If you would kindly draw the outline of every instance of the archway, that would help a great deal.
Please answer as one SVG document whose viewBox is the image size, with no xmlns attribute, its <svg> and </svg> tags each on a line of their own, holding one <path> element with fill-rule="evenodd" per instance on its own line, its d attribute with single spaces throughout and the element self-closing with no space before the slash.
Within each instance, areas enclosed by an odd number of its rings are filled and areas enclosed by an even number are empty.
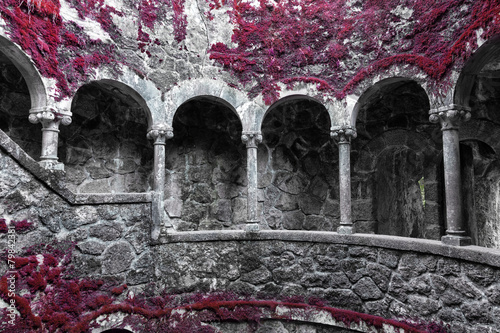
<svg viewBox="0 0 500 333">
<path fill-rule="evenodd" d="M 336 145 L 330 137 L 330 119 L 326 108 L 316 101 L 302 96 L 295 96 L 291 98 L 285 98 L 271 107 L 264 118 L 262 126 L 263 141 L 258 152 L 259 187 L 262 195 L 263 207 L 263 218 L 268 227 L 272 229 L 294 229 L 335 231 L 339 225 L 338 166 L 338 151 Z"/>
<path fill-rule="evenodd" d="M 165 194 L 165 209 L 177 230 L 235 229 L 246 222 L 246 152 L 241 140 L 242 126 L 236 113 L 228 104 L 218 98 L 207 96 L 200 96 L 187 101 L 177 109 L 173 122 L 174 137 L 166 142 L 166 171 Z"/>
<path fill-rule="evenodd" d="M 358 137 L 352 142 L 352 149 L 354 168 L 352 176 L 353 218 L 358 232 L 368 232 L 411 237 L 438 239 L 442 233 L 443 218 L 441 213 L 442 201 L 439 172 L 439 159 L 440 135 L 439 128 L 428 121 L 429 100 L 424 90 L 414 81 L 402 78 L 395 78 L 380 82 L 362 96 L 356 123 Z"/>
<path fill-rule="evenodd" d="M 147 139 L 148 119 L 147 112 L 132 95 L 105 82 L 96 81 L 85 85 L 80 88 L 73 99 L 72 106 L 73 120 L 70 126 L 60 128 L 60 139 L 62 147 L 60 154 L 61 161 L 65 164 L 68 186 L 77 193 L 102 193 L 145 192 L 150 189 L 150 176 L 152 168 L 153 150 L 151 142 Z"/>
</svg>

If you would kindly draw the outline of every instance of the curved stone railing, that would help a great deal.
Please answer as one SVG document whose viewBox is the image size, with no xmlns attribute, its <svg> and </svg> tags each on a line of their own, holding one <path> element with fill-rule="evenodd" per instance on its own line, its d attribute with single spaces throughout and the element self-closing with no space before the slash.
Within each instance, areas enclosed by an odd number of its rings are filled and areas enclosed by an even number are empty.
<svg viewBox="0 0 500 333">
<path fill-rule="evenodd" d="M 438 241 L 368 234 L 341 235 L 329 232 L 277 231 L 262 231 L 258 233 L 246 233 L 242 231 L 222 231 L 173 233 L 161 239 L 161 244 L 152 248 L 157 282 L 164 287 L 175 286 L 175 290 L 183 292 L 225 290 L 256 297 L 261 295 L 297 297 L 306 301 L 312 297 L 323 300 L 328 306 L 390 318 L 416 318 L 429 322 L 443 322 L 451 325 L 452 332 L 467 331 L 477 326 L 485 331 L 500 327 L 500 251 L 475 246 L 459 247 L 444 245 Z"/>
</svg>

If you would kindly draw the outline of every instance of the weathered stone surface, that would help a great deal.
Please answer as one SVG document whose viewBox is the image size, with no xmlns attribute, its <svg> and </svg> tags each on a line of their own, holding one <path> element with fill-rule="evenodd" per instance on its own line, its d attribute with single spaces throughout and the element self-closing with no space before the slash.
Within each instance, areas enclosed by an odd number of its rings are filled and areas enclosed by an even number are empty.
<svg viewBox="0 0 500 333">
<path fill-rule="evenodd" d="M 94 237 L 100 239 L 104 241 L 112 241 L 117 239 L 122 236 L 123 228 L 121 224 L 118 223 L 108 222 L 97 224 L 89 227 L 89 236 Z"/>
<path fill-rule="evenodd" d="M 61 217 L 61 222 L 65 228 L 69 230 L 73 230 L 81 226 L 97 222 L 98 218 L 97 209 L 94 207 L 88 206 L 83 207 L 76 207 L 73 211 L 64 213 Z"/>
<path fill-rule="evenodd" d="M 361 299 L 366 300 L 373 300 L 382 298 L 383 296 L 382 292 L 380 290 L 371 278 L 366 277 L 361 279 L 357 282 L 357 283 L 353 285 L 352 289 Z"/>
<path fill-rule="evenodd" d="M 96 241 L 90 240 L 89 241 L 81 242 L 77 245 L 77 247 L 82 253 L 94 255 L 101 255 L 107 246 L 104 243 Z"/>
<path fill-rule="evenodd" d="M 285 229 L 289 229 L 293 230 L 302 229 L 305 218 L 304 214 L 300 211 L 296 211 L 287 212 L 283 213 L 283 226 Z"/>
<path fill-rule="evenodd" d="M 134 258 L 133 250 L 129 243 L 121 241 L 111 245 L 107 247 L 102 256 L 102 273 L 106 275 L 115 274 L 120 273 L 129 269 L 132 262 Z"/>
<path fill-rule="evenodd" d="M 425 316 L 436 313 L 441 307 L 438 301 L 435 300 L 427 297 L 420 296 L 414 295 L 409 295 L 408 300 L 409 304 L 417 311 L 423 315 Z"/>
<path fill-rule="evenodd" d="M 242 274 L 241 279 L 243 281 L 248 282 L 254 284 L 263 284 L 271 281 L 272 279 L 272 275 L 270 271 L 265 267 L 264 266 L 260 266 L 260 267 L 254 270 L 244 274 Z"/>
</svg>

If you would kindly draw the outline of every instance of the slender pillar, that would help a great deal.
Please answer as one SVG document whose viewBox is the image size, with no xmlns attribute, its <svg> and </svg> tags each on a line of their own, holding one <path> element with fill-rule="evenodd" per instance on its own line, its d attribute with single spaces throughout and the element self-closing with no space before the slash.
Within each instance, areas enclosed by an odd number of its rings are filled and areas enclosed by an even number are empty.
<svg viewBox="0 0 500 333">
<path fill-rule="evenodd" d="M 257 232 L 259 229 L 258 206 L 258 177 L 257 154 L 257 150 L 258 144 L 262 142 L 262 135 L 258 132 L 243 132 L 242 137 L 242 141 L 246 144 L 247 150 L 247 178 L 248 182 L 247 187 L 247 220 L 246 231 L 253 232 Z"/>
<path fill-rule="evenodd" d="M 335 139 L 338 143 L 339 151 L 339 179 L 340 201 L 340 225 L 338 229 L 338 234 L 352 234 L 356 232 L 352 222 L 351 205 L 351 182 L 350 159 L 350 148 L 351 138 L 356 138 L 357 134 L 354 128 L 346 126 L 334 126 L 331 130 L 331 137 Z"/>
<path fill-rule="evenodd" d="M 148 138 L 153 140 L 154 150 L 153 186 L 152 199 L 152 220 L 151 237 L 154 242 L 159 239 L 162 223 L 165 219 L 165 228 L 171 228 L 172 226 L 165 213 L 164 206 L 164 195 L 165 173 L 165 149 L 166 139 L 169 139 L 173 137 L 173 131 L 163 124 L 151 127 L 151 129 L 147 135 Z"/>
<path fill-rule="evenodd" d="M 58 161 L 58 155 L 57 153 L 58 145 L 59 125 L 62 124 L 66 126 L 70 124 L 72 120 L 70 112 L 58 112 L 54 107 L 43 107 L 41 108 L 33 108 L 30 110 L 29 121 L 34 124 L 38 123 L 42 123 L 42 151 L 39 164 L 45 169 L 60 170 L 64 170 L 64 164 Z"/>
<path fill-rule="evenodd" d="M 471 244 L 471 238 L 466 236 L 464 226 L 462 214 L 462 200 L 461 185 L 460 162 L 459 137 L 459 126 L 461 122 L 470 119 L 470 113 L 468 108 L 463 107 L 456 105 L 452 105 L 436 109 L 430 110 L 430 121 L 433 123 L 440 123 L 443 139 L 443 155 L 445 186 L 446 208 L 446 220 L 447 226 L 446 235 L 442 237 L 442 243 L 449 245 L 462 246 Z"/>
</svg>

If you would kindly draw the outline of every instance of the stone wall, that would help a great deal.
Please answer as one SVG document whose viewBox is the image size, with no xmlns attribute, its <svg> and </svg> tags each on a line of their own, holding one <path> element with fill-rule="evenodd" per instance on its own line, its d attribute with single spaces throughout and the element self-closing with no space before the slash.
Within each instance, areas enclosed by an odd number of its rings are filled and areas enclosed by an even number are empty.
<svg viewBox="0 0 500 333">
<path fill-rule="evenodd" d="M 500 285 L 498 281 L 500 270 L 496 267 L 442 255 L 354 244 L 346 245 L 336 243 L 280 240 L 287 237 L 276 234 L 268 240 L 215 241 L 189 242 L 163 244 L 151 249 L 159 289 L 165 288 L 183 292 L 223 290 L 264 298 L 276 295 L 300 296 L 305 300 L 315 297 L 325 300 L 328 305 L 381 316 L 385 318 L 418 318 L 424 320 L 442 321 L 451 325 L 451 332 L 498 332 L 500 309 Z M 409 240 L 407 245 L 428 252 L 427 246 Z"/>
</svg>

